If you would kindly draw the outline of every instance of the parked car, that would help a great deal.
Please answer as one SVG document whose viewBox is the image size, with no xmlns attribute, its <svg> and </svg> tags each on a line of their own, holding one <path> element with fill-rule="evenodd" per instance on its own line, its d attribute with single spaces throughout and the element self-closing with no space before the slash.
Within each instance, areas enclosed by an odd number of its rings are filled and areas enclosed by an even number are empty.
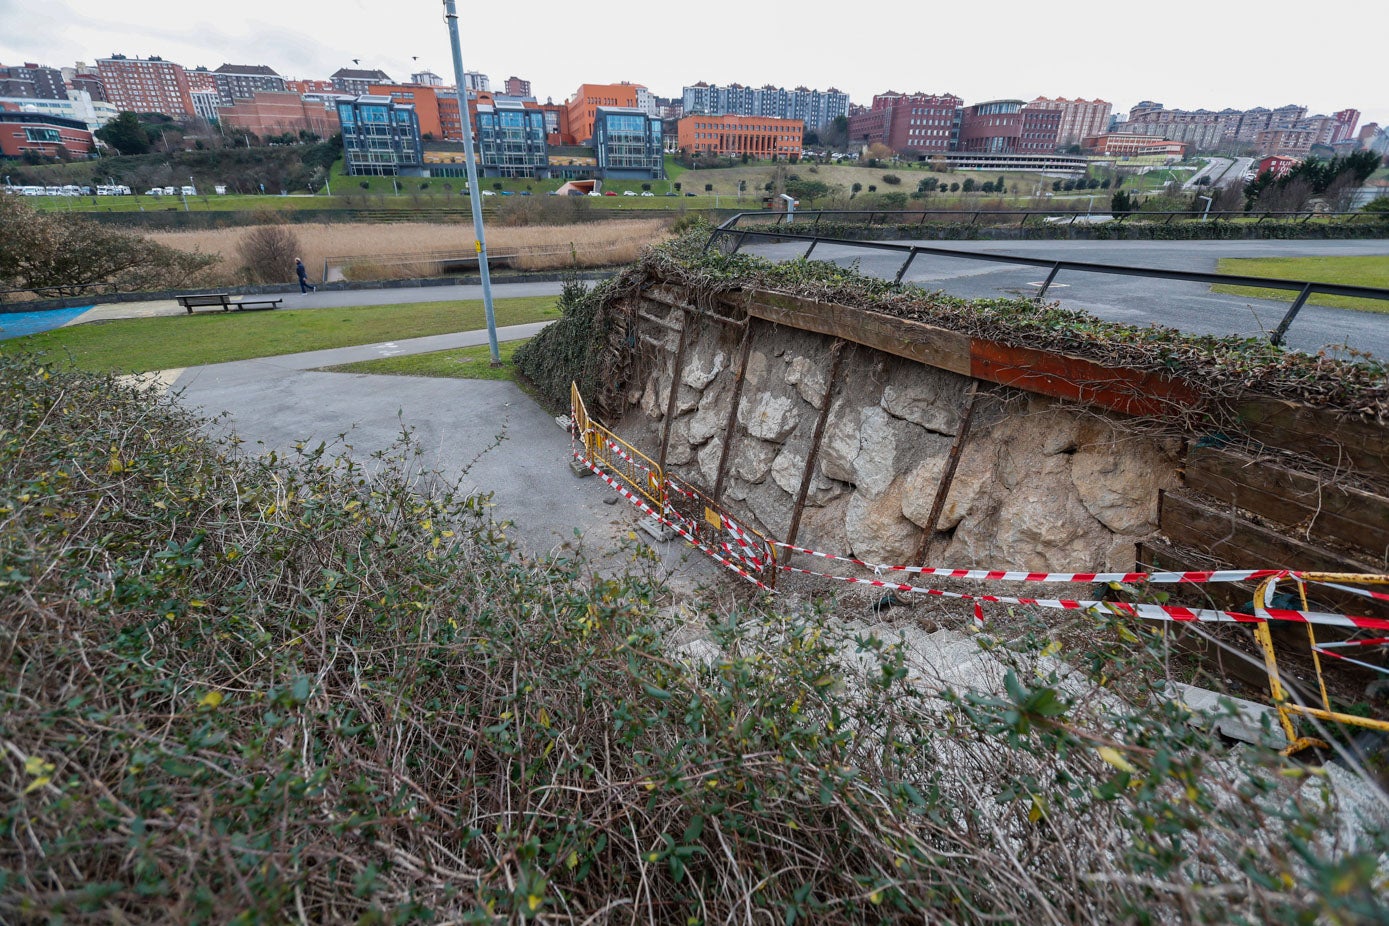
<svg viewBox="0 0 1389 926">
<path fill-rule="evenodd" d="M 481 195 L 486 196 L 492 196 L 496 195 L 494 191 L 486 190 L 481 191 Z"/>
<path fill-rule="evenodd" d="M 627 191 L 623 191 L 622 196 L 635 196 L 637 195 L 634 191 L 628 190 Z"/>
<path fill-rule="evenodd" d="M 656 194 L 650 191 L 644 191 L 639 194 L 643 197 L 652 197 Z"/>
<path fill-rule="evenodd" d="M 694 197 L 696 194 L 693 192 L 686 192 L 683 194 L 687 197 Z"/>
<path fill-rule="evenodd" d="M 679 195 L 675 192 L 668 191 L 662 195 L 668 197 L 676 197 Z"/>
<path fill-rule="evenodd" d="M 613 197 L 617 196 L 617 193 L 613 191 L 607 191 L 602 195 L 609 196 L 613 196 Z"/>
<path fill-rule="evenodd" d="M 594 191 L 590 191 L 587 195 L 590 197 L 598 197 L 602 195 L 598 192 Z"/>
</svg>

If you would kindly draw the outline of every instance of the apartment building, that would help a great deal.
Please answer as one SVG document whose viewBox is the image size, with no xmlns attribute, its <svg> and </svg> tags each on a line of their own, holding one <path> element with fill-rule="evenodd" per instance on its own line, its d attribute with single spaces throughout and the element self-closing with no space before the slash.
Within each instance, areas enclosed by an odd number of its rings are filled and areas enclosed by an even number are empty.
<svg viewBox="0 0 1389 926">
<path fill-rule="evenodd" d="M 0 66 L 0 97 L 62 100 L 67 99 L 67 89 L 62 73 L 57 69 L 32 63 L 26 63 L 21 66 Z"/>
<path fill-rule="evenodd" d="M 1032 110 L 1054 110 L 1060 112 L 1056 145 L 1063 146 L 1081 144 L 1084 139 L 1106 133 L 1113 107 L 1110 102 L 1098 99 L 1094 100 L 1038 97 L 1028 102 L 1027 107 Z"/>
<path fill-rule="evenodd" d="M 282 93 L 287 90 L 285 79 L 267 65 L 248 65 L 224 64 L 211 73 L 223 105 L 230 106 L 239 100 L 252 98 L 257 92 Z"/>
<path fill-rule="evenodd" d="M 373 85 L 390 84 L 395 82 L 384 72 L 377 69 L 355 69 L 341 68 L 330 77 L 333 90 L 342 93 L 360 96 L 368 93 L 368 88 Z"/>
<path fill-rule="evenodd" d="M 421 135 L 414 107 L 406 104 L 399 104 L 388 96 L 362 95 L 352 99 L 338 101 L 336 106 L 341 127 L 346 167 L 349 175 L 396 175 L 405 172 L 417 172 L 422 169 L 423 155 Z"/>
<path fill-rule="evenodd" d="M 442 87 L 445 83 L 444 78 L 437 74 L 427 69 L 426 70 L 412 73 L 410 79 L 410 83 L 415 84 L 434 87 Z"/>
<path fill-rule="evenodd" d="M 515 76 L 511 76 L 504 82 L 504 91 L 507 96 L 518 97 L 532 97 L 532 85 L 529 80 L 525 80 Z"/>
<path fill-rule="evenodd" d="M 1016 144 L 1016 152 L 1023 154 L 1047 154 L 1054 153 L 1058 146 L 1060 129 L 1064 114 L 1064 110 L 1034 107 L 1029 103 L 1021 107 L 1022 129 Z"/>
<path fill-rule="evenodd" d="M 719 86 L 700 82 L 683 88 L 682 103 L 685 114 L 732 115 L 754 115 L 773 118 L 798 119 L 808 127 L 817 129 L 833 121 L 840 116 L 848 116 L 850 108 L 849 96 L 833 87 L 825 91 L 812 90 L 801 85 L 791 90 L 770 85 L 754 88 L 738 84 Z"/>
<path fill-rule="evenodd" d="M 109 102 L 121 111 L 160 113 L 176 117 L 191 117 L 196 115 L 191 96 L 191 89 L 185 68 L 156 56 L 147 59 L 131 58 L 118 54 L 97 61 L 97 71 Z"/>
<path fill-rule="evenodd" d="M 890 91 L 875 96 L 870 107 L 857 110 L 849 119 L 848 138 L 856 144 L 868 145 L 876 143 L 883 144 L 900 153 L 934 154 L 953 150 L 957 140 L 963 100 L 952 94 L 899 93 Z"/>
<path fill-rule="evenodd" d="M 104 87 L 99 77 L 95 72 L 83 70 L 75 70 L 73 76 L 68 82 L 70 89 L 87 93 L 94 102 L 109 102 Z"/>
<path fill-rule="evenodd" d="M 218 107 L 217 118 L 223 126 L 243 129 L 258 136 L 292 134 L 306 131 L 326 139 L 340 130 L 335 108 L 325 108 L 323 102 L 306 98 L 301 94 L 285 91 L 255 91 L 248 97 L 238 98 L 233 105 Z"/>
<path fill-rule="evenodd" d="M 745 154 L 753 158 L 779 160 L 800 159 L 805 124 L 798 120 L 724 114 L 719 116 L 694 115 L 683 118 L 677 123 L 677 144 L 681 150 L 724 156 L 739 157 Z"/>
</svg>

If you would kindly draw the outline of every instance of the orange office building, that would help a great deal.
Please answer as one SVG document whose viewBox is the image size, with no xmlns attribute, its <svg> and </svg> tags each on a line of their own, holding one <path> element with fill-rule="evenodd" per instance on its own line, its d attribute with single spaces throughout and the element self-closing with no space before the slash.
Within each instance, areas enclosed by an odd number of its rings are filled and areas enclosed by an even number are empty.
<svg viewBox="0 0 1389 926">
<path fill-rule="evenodd" d="M 582 84 L 571 99 L 566 103 L 567 123 L 561 130 L 568 144 L 585 144 L 592 138 L 598 107 L 644 109 L 646 90 L 645 86 L 629 83 L 613 84 Z"/>
<path fill-rule="evenodd" d="M 804 121 L 798 120 L 728 114 L 719 116 L 693 115 L 680 120 L 677 125 L 677 143 L 681 150 L 736 157 L 746 154 L 753 158 L 785 160 L 801 157 Z"/>
</svg>

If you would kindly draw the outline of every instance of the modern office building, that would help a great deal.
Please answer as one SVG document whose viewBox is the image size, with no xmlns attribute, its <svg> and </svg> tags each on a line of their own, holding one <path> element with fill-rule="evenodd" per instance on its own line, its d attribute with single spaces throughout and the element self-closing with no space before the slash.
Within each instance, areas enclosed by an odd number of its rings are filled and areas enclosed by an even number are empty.
<svg viewBox="0 0 1389 926">
<path fill-rule="evenodd" d="M 850 107 L 848 95 L 834 88 L 823 91 L 809 89 L 803 86 L 788 90 L 770 85 L 754 88 L 736 84 L 720 86 L 700 82 L 683 88 L 682 109 L 686 115 L 701 114 L 713 115 L 734 114 L 800 120 L 809 128 L 818 129 L 840 116 L 848 116 Z"/>
<path fill-rule="evenodd" d="M 193 89 L 190 94 L 196 115 L 211 123 L 217 123 L 220 119 L 219 108 L 222 102 L 221 94 L 215 89 L 209 90 Z"/>
<path fill-rule="evenodd" d="M 191 96 L 191 89 L 185 68 L 156 56 L 145 59 L 114 55 L 97 61 L 98 75 L 105 90 L 107 100 L 120 111 L 159 113 L 175 117 L 191 117 L 196 115 Z"/>
<path fill-rule="evenodd" d="M 640 93 L 647 89 L 637 84 L 623 82 L 616 84 L 582 84 L 571 98 L 565 104 L 567 119 L 560 121 L 565 144 L 589 144 L 593 137 L 598 108 L 604 107 L 611 110 L 622 109 L 636 109 L 646 113 Z"/>
<path fill-rule="evenodd" d="M 961 152 L 999 154 L 1017 153 L 1023 130 L 1023 100 L 993 100 L 965 107 L 962 113 L 957 150 Z"/>
<path fill-rule="evenodd" d="M 745 155 L 758 159 L 783 160 L 800 159 L 805 124 L 797 120 L 779 119 L 751 116 L 727 115 L 716 116 L 692 115 L 679 120 L 677 127 L 677 145 L 685 152 L 737 157 Z"/>
<path fill-rule="evenodd" d="M 256 91 L 250 97 L 238 99 L 233 105 L 218 107 L 218 119 L 224 127 L 243 129 L 258 136 L 292 134 L 308 132 L 321 138 L 328 138 L 340 130 L 335 108 L 325 108 L 323 101 L 307 98 L 294 92 Z"/>
<path fill-rule="evenodd" d="M 599 107 L 595 112 L 592 141 L 600 177 L 622 179 L 660 179 L 664 177 L 664 151 L 662 141 L 662 123 L 660 118 L 635 107 Z"/>
<path fill-rule="evenodd" d="M 285 92 L 287 88 L 284 78 L 267 65 L 246 65 L 224 64 L 211 73 L 223 105 L 230 106 L 238 100 L 249 99 L 257 92 L 269 92 L 274 93 Z"/>
<path fill-rule="evenodd" d="M 94 154 L 95 145 L 92 133 L 82 120 L 64 118 L 42 113 L 0 111 L 0 156 L 18 158 L 27 154 L 47 158 L 83 158 Z"/>
<path fill-rule="evenodd" d="M 545 116 L 539 108 L 529 108 L 517 100 L 504 99 L 489 103 L 479 102 L 476 107 L 477 155 L 484 176 L 513 178 L 522 177 L 545 178 L 549 177 Z"/>
<path fill-rule="evenodd" d="M 363 95 L 350 100 L 338 100 L 337 109 L 341 129 L 346 166 L 350 175 L 392 175 L 421 171 L 423 162 L 422 141 L 414 106 L 398 103 L 387 96 Z"/>
<path fill-rule="evenodd" d="M 82 90 L 70 90 L 66 99 L 9 98 L 0 96 L 0 109 L 48 116 L 62 120 L 74 120 L 84 123 L 90 131 L 94 132 L 118 116 L 119 111 L 109 103 L 93 101 L 88 93 Z"/>
<path fill-rule="evenodd" d="M 1090 136 L 1082 140 L 1082 147 L 1087 151 L 1100 155 L 1116 157 L 1132 157 L 1157 156 L 1179 158 L 1184 157 L 1189 145 L 1185 143 L 1139 134 L 1102 133 L 1096 136 Z"/>
</svg>

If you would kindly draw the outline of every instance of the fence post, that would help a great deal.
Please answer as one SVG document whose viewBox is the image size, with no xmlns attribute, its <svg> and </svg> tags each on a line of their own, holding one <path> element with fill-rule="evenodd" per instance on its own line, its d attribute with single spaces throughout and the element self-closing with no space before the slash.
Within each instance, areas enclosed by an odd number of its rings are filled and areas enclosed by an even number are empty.
<svg viewBox="0 0 1389 926">
<path fill-rule="evenodd" d="M 903 278 L 918 252 L 917 247 L 912 247 L 909 252 L 908 256 L 899 269 L 894 279 L 894 284 L 900 285 Z"/>
<path fill-rule="evenodd" d="M 1035 298 L 1040 301 L 1044 298 L 1049 287 L 1061 269 L 1061 262 L 1057 261 L 1053 266 L 1044 281 Z"/>
<path fill-rule="evenodd" d="M 818 243 L 819 238 L 812 238 L 811 242 L 802 258 L 804 260 L 808 259 Z"/>
<path fill-rule="evenodd" d="M 1315 284 L 1307 282 L 1303 287 L 1285 315 L 1271 335 L 1270 342 L 1276 346 L 1281 346 L 1284 336 L 1312 292 Z"/>
</svg>

